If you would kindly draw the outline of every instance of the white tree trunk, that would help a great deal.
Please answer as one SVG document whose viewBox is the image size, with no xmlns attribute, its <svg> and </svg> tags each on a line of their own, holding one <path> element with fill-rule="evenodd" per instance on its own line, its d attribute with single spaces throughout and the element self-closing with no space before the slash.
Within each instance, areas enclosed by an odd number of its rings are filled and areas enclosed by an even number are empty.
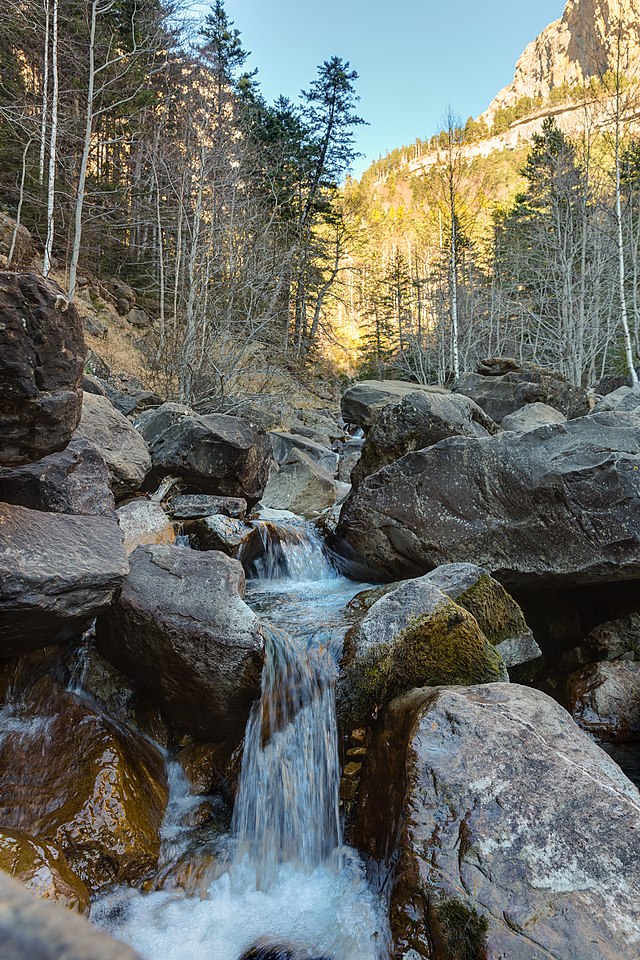
<svg viewBox="0 0 640 960">
<path fill-rule="evenodd" d="M 48 277 L 51 270 L 51 265 L 54 234 L 56 172 L 57 156 L 58 103 L 59 95 L 58 66 L 58 0 L 54 0 L 52 30 L 52 78 L 53 82 L 51 112 L 51 125 L 48 184 L 47 189 L 47 232 L 44 255 L 43 270 L 44 277 Z"/>
<path fill-rule="evenodd" d="M 82 220 L 88 164 L 90 152 L 93 123 L 93 111 L 95 76 L 95 43 L 98 0 L 93 0 L 91 7 L 90 38 L 89 49 L 89 68 L 85 125 L 85 129 L 74 216 L 74 234 L 69 271 L 68 300 L 73 301 L 75 294 L 82 233 Z"/>
<path fill-rule="evenodd" d="M 45 16 L 45 35 L 44 48 L 43 77 L 40 142 L 39 175 L 39 183 L 41 187 L 44 182 L 44 173 L 46 146 L 46 128 L 48 112 L 49 61 L 49 41 L 50 7 L 49 0 L 45 0 L 44 6 Z"/>
</svg>

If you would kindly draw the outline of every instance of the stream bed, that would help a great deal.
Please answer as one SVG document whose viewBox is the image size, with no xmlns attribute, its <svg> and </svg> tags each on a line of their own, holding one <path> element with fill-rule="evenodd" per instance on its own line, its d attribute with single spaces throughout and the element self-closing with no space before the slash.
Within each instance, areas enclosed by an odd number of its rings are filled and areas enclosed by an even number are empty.
<svg viewBox="0 0 640 960">
<path fill-rule="evenodd" d="M 188 826 L 203 799 L 192 795 L 179 765 L 168 760 L 170 799 L 163 827 L 158 889 L 146 892 L 125 886 L 115 889 L 93 904 L 92 922 L 135 948 L 147 960 L 225 960 L 279 955 L 259 952 L 270 947 L 286 960 L 383 960 L 390 955 L 386 905 L 367 886 L 364 864 L 357 852 L 343 844 L 338 794 L 340 774 L 333 684 L 345 629 L 345 606 L 365 586 L 340 577 L 329 564 L 316 531 L 294 520 L 282 528 L 264 527 L 265 552 L 247 586 L 246 602 L 265 620 L 266 655 L 260 702 L 256 703 L 247 724 L 241 774 L 231 825 L 223 814 L 205 826 Z"/>
</svg>

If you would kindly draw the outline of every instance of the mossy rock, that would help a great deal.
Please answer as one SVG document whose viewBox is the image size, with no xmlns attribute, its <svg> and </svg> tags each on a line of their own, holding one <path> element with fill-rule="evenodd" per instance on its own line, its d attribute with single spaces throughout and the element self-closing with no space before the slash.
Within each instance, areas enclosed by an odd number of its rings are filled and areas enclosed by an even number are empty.
<svg viewBox="0 0 640 960">
<path fill-rule="evenodd" d="M 434 960 L 487 960 L 487 934 L 489 926 L 487 919 L 474 909 L 458 899 L 449 898 L 436 901 L 429 906 L 429 924 L 434 946 Z"/>
<path fill-rule="evenodd" d="M 379 599 L 346 638 L 341 674 L 337 687 L 337 702 L 340 721 L 345 727 L 370 722 L 387 702 L 405 692 L 418 687 L 457 684 L 466 685 L 509 680 L 503 660 L 483 633 L 474 617 L 432 584 L 422 579 L 408 582 Z"/>
</svg>

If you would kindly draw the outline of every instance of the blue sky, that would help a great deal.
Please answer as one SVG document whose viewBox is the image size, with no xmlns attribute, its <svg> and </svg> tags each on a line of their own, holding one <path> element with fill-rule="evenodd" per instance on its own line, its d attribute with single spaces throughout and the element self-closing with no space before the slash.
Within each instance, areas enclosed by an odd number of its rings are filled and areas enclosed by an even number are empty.
<svg viewBox="0 0 640 960">
<path fill-rule="evenodd" d="M 251 67 L 258 67 L 263 92 L 270 101 L 281 93 L 294 98 L 313 76 L 319 63 L 335 54 L 349 60 L 359 74 L 360 115 L 370 123 L 358 131 L 358 147 L 366 156 L 357 161 L 355 173 L 362 171 L 371 161 L 389 150 L 437 132 L 449 104 L 464 119 L 483 111 L 497 92 L 512 79 L 515 63 L 525 46 L 550 22 L 562 15 L 564 0 L 443 0 L 393 0 L 384 4 L 371 0 L 296 0 L 226 0 L 226 10 L 242 33 L 245 47 L 252 51 Z"/>
</svg>

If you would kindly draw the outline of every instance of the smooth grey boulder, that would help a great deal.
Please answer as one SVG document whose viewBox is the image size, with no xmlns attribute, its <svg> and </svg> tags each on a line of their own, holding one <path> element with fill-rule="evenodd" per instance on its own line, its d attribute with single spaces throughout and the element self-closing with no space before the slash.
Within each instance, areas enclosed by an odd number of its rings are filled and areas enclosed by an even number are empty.
<svg viewBox="0 0 640 960">
<path fill-rule="evenodd" d="M 465 373 L 453 384 L 453 391 L 470 397 L 497 423 L 501 423 L 505 417 L 528 404 L 541 402 L 558 410 L 569 420 L 589 414 L 590 406 L 587 391 L 568 382 L 562 375 L 531 363 L 519 363 L 508 358 L 495 358 L 481 362 L 478 373 Z"/>
<path fill-rule="evenodd" d="M 618 660 L 590 664 L 571 674 L 567 679 L 565 687 L 565 701 L 568 709 L 580 727 L 600 740 L 612 742 L 640 742 L 640 662 Z"/>
<path fill-rule="evenodd" d="M 271 431 L 269 435 L 273 451 L 273 457 L 277 464 L 281 465 L 288 462 L 293 450 L 301 450 L 331 475 L 335 474 L 338 463 L 338 455 L 327 446 L 322 444 L 311 438 L 282 431 Z"/>
<path fill-rule="evenodd" d="M 12 468 L 0 468 L 0 501 L 47 512 L 83 515 L 111 515 L 116 507 L 111 485 L 111 476 L 104 459 L 95 446 L 81 437 L 75 437 L 62 451 L 48 455 L 34 463 Z"/>
<path fill-rule="evenodd" d="M 197 492 L 243 498 L 251 507 L 259 500 L 267 483 L 271 453 L 271 446 L 266 435 L 241 418 L 222 414 L 199 415 L 178 404 L 167 403 L 140 416 L 135 425 L 149 446 L 153 462 L 152 480 L 157 481 L 167 475 L 180 477 Z"/>
<path fill-rule="evenodd" d="M 451 436 L 486 437 L 499 432 L 499 427 L 469 398 L 459 395 L 420 391 L 408 394 L 400 402 L 387 405 L 377 415 L 366 437 L 360 458 L 351 475 L 351 479 L 354 489 L 368 476 L 403 456 L 416 450 L 423 449 Z"/>
<path fill-rule="evenodd" d="M 401 381 L 385 381 L 368 380 L 355 383 L 346 390 L 341 399 L 341 413 L 345 422 L 359 426 L 366 431 L 371 427 L 376 416 L 385 406 L 396 403 L 409 394 L 419 391 L 430 393 L 444 394 L 448 393 L 447 389 L 437 386 L 425 386 L 420 384 Z"/>
<path fill-rule="evenodd" d="M 391 699 L 414 688 L 426 685 L 483 683 L 509 680 L 504 662 L 481 630 L 476 620 L 466 609 L 454 602 L 426 576 L 402 583 L 376 600 L 345 638 L 341 670 L 336 689 L 338 717 L 345 728 L 370 722 Z"/>
<path fill-rule="evenodd" d="M 563 708 L 539 691 L 513 684 L 418 689 L 391 703 L 370 744 L 362 783 L 354 840 L 372 860 L 371 875 L 388 879 L 394 959 L 420 957 L 442 960 L 458 957 L 524 960 L 630 960 L 640 954 L 640 862 L 636 854 L 640 840 L 640 793 L 610 758 L 578 727 Z"/>
<path fill-rule="evenodd" d="M 82 406 L 82 415 L 76 434 L 93 444 L 103 457 L 111 473 L 112 487 L 116 501 L 140 489 L 151 466 L 151 458 L 146 443 L 132 425 L 112 404 L 106 397 L 85 393 Z"/>
<path fill-rule="evenodd" d="M 0 272 L 0 408 L 2 412 L 0 427 L 0 464 L 7 466 L 26 464 L 63 449 L 71 438 L 80 418 L 82 399 L 82 377 L 85 359 L 85 347 L 82 323 L 75 306 L 69 304 L 61 288 L 56 284 L 33 273 Z"/>
<path fill-rule="evenodd" d="M 0 503 L 0 658 L 5 659 L 59 641 L 69 639 L 110 603 L 114 594 L 127 575 L 128 565 L 120 531 L 115 519 L 99 516 L 73 516 L 36 511 L 19 506 Z"/>
<path fill-rule="evenodd" d="M 624 385 L 615 390 L 598 400 L 594 408 L 593 413 L 599 413 L 609 411 L 635 411 L 640 413 L 640 388 L 634 388 Z"/>
<path fill-rule="evenodd" d="M 563 413 L 545 403 L 539 402 L 530 403 L 511 414 L 503 418 L 501 425 L 504 431 L 526 432 L 548 424 L 566 423 L 566 418 Z"/>
<path fill-rule="evenodd" d="M 141 960 L 138 954 L 125 945 L 100 932 L 87 920 L 60 906 L 37 899 L 19 883 L 0 872 L 0 933 L 3 960 L 82 960 Z"/>
<path fill-rule="evenodd" d="M 247 511 L 247 502 L 241 498 L 215 496 L 211 495 L 185 494 L 172 497 L 166 507 L 170 515 L 174 520 L 181 521 L 193 520 L 209 516 L 220 514 L 234 518 L 243 519 Z"/>
<path fill-rule="evenodd" d="M 130 572 L 115 603 L 97 622 L 97 640 L 100 653 L 122 673 L 138 683 L 150 699 L 161 706 L 167 717 L 181 730 L 206 740 L 218 741 L 242 736 L 251 705 L 259 695 L 263 657 L 263 642 L 259 621 L 243 600 L 245 581 L 241 564 L 216 551 L 200 552 L 167 545 L 140 546 L 130 555 Z"/>
<path fill-rule="evenodd" d="M 360 579 L 392 580 L 421 575 L 445 563 L 468 561 L 483 567 L 507 587 L 562 586 L 640 579 L 640 433 L 636 416 L 631 413 L 609 413 L 583 418 L 521 434 L 503 433 L 485 439 L 452 438 L 404 457 L 366 479 L 345 501 L 332 546 L 346 567 Z"/>
<path fill-rule="evenodd" d="M 261 506 L 271 509 L 289 511 L 310 520 L 316 518 L 326 509 L 332 506 L 339 497 L 340 489 L 333 476 L 303 450 L 293 449 L 289 455 L 288 461 L 276 472 L 272 474 L 261 498 Z"/>
</svg>

